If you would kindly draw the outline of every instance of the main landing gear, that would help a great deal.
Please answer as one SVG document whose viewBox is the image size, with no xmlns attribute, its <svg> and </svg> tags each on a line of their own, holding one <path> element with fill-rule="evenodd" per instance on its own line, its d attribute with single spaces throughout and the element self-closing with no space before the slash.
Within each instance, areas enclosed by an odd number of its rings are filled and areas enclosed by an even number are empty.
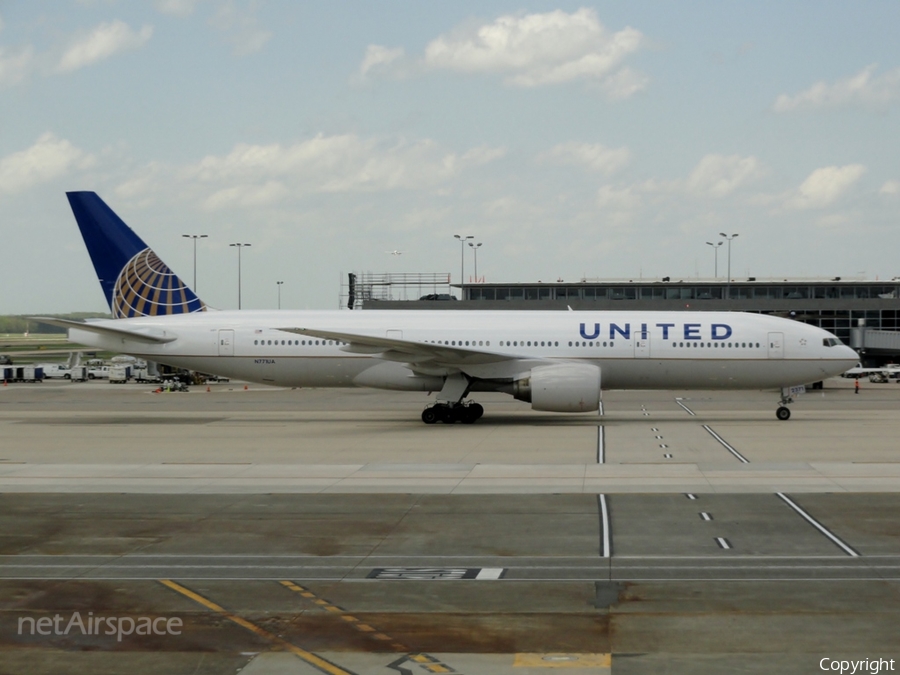
<svg viewBox="0 0 900 675">
<path fill-rule="evenodd" d="M 483 416 L 484 412 L 484 408 L 480 404 L 472 402 L 452 404 L 445 403 L 437 403 L 424 409 L 421 416 L 423 422 L 427 424 L 433 424 L 440 422 L 451 424 L 458 422 L 465 424 L 471 424 Z"/>
</svg>

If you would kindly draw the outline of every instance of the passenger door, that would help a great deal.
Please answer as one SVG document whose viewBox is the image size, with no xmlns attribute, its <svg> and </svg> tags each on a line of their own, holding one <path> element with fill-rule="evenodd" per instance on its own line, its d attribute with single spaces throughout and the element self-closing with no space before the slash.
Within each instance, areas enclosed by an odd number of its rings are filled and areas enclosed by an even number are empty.
<svg viewBox="0 0 900 675">
<path fill-rule="evenodd" d="M 218 355 L 221 356 L 234 357 L 234 330 L 218 330 Z"/>
<path fill-rule="evenodd" d="M 768 333 L 768 359 L 784 359 L 784 337 L 783 333 L 777 332 Z"/>
</svg>

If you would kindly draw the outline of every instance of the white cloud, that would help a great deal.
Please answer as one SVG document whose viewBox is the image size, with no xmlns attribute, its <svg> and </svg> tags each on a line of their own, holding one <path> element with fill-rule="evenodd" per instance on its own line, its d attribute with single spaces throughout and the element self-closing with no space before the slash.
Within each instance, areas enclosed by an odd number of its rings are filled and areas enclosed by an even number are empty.
<svg viewBox="0 0 900 675">
<path fill-rule="evenodd" d="M 372 70 L 378 68 L 383 69 L 403 57 L 405 52 L 402 48 L 396 48 L 392 49 L 379 45 L 369 45 L 360 67 L 360 75 L 364 77 Z"/>
<path fill-rule="evenodd" d="M 217 190 L 204 202 L 207 208 L 222 208 L 226 206 L 257 206 L 277 202 L 291 195 L 337 192 L 371 192 L 432 187 L 448 181 L 466 168 L 482 165 L 502 157 L 506 151 L 500 148 L 478 147 L 461 154 L 443 151 L 435 142 L 428 140 L 412 142 L 401 141 L 391 144 L 374 139 L 363 139 L 351 134 L 330 136 L 321 135 L 287 146 L 279 144 L 263 145 L 239 144 L 225 156 L 209 156 L 181 171 L 179 180 L 199 184 L 202 190 L 212 184 Z"/>
<path fill-rule="evenodd" d="M 611 175 L 623 167 L 629 162 L 631 154 L 627 147 L 612 149 L 600 144 L 591 144 L 571 142 L 556 145 L 550 150 L 538 157 L 539 161 L 550 163 L 555 163 L 582 166 L 590 170 L 600 172 L 606 175 Z"/>
<path fill-rule="evenodd" d="M 725 197 L 733 192 L 742 185 L 760 176 L 762 172 L 759 160 L 753 156 L 747 157 L 741 157 L 737 155 L 726 156 L 715 154 L 708 154 L 703 158 L 689 176 L 687 182 L 688 190 L 696 194 L 717 197 Z"/>
<path fill-rule="evenodd" d="M 465 73 L 494 73 L 504 75 L 506 84 L 522 87 L 533 87 L 576 81 L 585 81 L 597 84 L 612 98 L 626 98 L 647 86 L 645 77 L 622 66 L 624 59 L 642 46 L 644 39 L 640 32 L 630 27 L 611 34 L 601 23 L 593 9 L 582 8 L 571 14 L 558 10 L 541 14 L 503 15 L 488 24 L 472 27 L 463 27 L 435 39 L 428 44 L 419 66 L 426 70 L 447 70 Z M 387 72 L 387 66 L 403 67 L 402 51 L 371 45 L 360 69 L 363 75 L 377 65 Z"/>
<path fill-rule="evenodd" d="M 610 185 L 604 185 L 598 190 L 596 202 L 597 207 L 602 211 L 607 211 L 619 213 L 631 213 L 641 206 L 641 197 L 637 189 L 633 186 L 619 187 L 614 187 Z"/>
<path fill-rule="evenodd" d="M 875 75 L 876 65 L 872 64 L 855 75 L 830 83 L 819 81 L 807 89 L 793 96 L 783 94 L 778 97 L 773 106 L 774 111 L 781 112 L 853 105 L 874 106 L 883 105 L 900 96 L 900 68 L 896 68 L 880 75 Z"/>
<path fill-rule="evenodd" d="M 30 46 L 26 46 L 16 51 L 8 50 L 0 45 L 0 86 L 17 84 L 27 77 L 31 70 L 34 62 L 34 49 Z"/>
<path fill-rule="evenodd" d="M 893 196 L 896 195 L 900 195 L 900 180 L 887 180 L 882 186 L 879 191 L 880 194 Z"/>
<path fill-rule="evenodd" d="M 39 137 L 35 144 L 28 148 L 0 159 L 0 192 L 13 194 L 24 191 L 38 184 L 52 180 L 69 172 L 74 168 L 88 166 L 94 159 L 74 146 L 69 141 L 57 138 L 54 134 L 48 132 Z"/>
<path fill-rule="evenodd" d="M 153 27 L 145 24 L 139 31 L 134 31 L 125 23 L 119 20 L 115 20 L 98 26 L 86 36 L 73 42 L 66 50 L 60 59 L 56 69 L 60 72 L 70 72 L 105 59 L 118 52 L 140 48 L 152 37 Z"/>
<path fill-rule="evenodd" d="M 271 32 L 264 29 L 255 15 L 257 3 L 253 2 L 247 3 L 242 10 L 234 0 L 228 0 L 221 4 L 215 14 L 210 20 L 210 25 L 220 31 L 227 42 L 231 44 L 235 55 L 240 56 L 246 56 L 262 49 L 272 36 Z"/>
<path fill-rule="evenodd" d="M 243 184 L 217 191 L 208 197 L 203 204 L 204 208 L 211 210 L 233 207 L 257 207 L 270 205 L 279 202 L 290 194 L 289 189 L 282 183 L 278 181 L 269 181 L 262 185 Z"/>
<path fill-rule="evenodd" d="M 825 207 L 833 203 L 847 192 L 861 177 L 867 169 L 861 164 L 853 164 L 841 167 L 831 166 L 818 169 L 812 172 L 793 195 L 788 197 L 787 206 L 797 209 L 812 209 Z"/>
<path fill-rule="evenodd" d="M 182 17 L 190 16 L 198 5 L 201 0 L 155 0 L 154 5 L 156 9 L 162 13 Z"/>
</svg>

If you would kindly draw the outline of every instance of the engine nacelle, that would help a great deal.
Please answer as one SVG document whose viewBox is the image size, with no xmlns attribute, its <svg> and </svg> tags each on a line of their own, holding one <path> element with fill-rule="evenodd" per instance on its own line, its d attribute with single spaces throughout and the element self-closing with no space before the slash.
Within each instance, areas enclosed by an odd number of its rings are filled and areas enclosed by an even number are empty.
<svg viewBox="0 0 900 675">
<path fill-rule="evenodd" d="M 587 412 L 599 410 L 601 386 L 601 372 L 599 368 L 590 364 L 564 363 L 537 367 L 531 370 L 529 377 L 516 381 L 513 387 L 513 395 L 516 399 L 531 402 L 533 410 L 559 412 Z"/>
</svg>

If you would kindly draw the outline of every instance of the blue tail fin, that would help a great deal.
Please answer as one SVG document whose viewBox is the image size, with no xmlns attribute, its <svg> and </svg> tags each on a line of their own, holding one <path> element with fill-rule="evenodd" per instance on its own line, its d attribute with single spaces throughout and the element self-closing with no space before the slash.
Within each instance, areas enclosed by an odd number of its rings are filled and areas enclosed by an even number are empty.
<svg viewBox="0 0 900 675">
<path fill-rule="evenodd" d="M 68 192 L 67 196 L 114 318 L 176 314 L 205 311 L 207 307 L 112 210 L 95 192 Z"/>
</svg>

